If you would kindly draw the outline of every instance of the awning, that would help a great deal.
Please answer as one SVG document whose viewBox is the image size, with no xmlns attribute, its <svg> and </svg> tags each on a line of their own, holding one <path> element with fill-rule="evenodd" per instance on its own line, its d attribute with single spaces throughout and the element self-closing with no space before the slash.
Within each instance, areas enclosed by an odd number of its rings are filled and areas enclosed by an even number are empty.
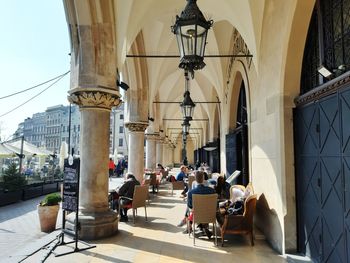
<svg viewBox="0 0 350 263">
<path fill-rule="evenodd" d="M 38 156 L 47 156 L 53 153 L 45 149 L 40 148 L 36 146 L 25 141 L 23 143 L 23 154 L 28 155 L 32 155 L 36 154 Z M 3 144 L 6 148 L 15 153 L 20 154 L 21 150 L 21 140 L 17 140 L 19 141 L 16 141 L 4 143 Z"/>
<path fill-rule="evenodd" d="M 15 153 L 16 152 L 12 151 L 6 147 L 1 143 L 0 144 L 0 157 L 10 157 L 14 155 Z"/>
</svg>

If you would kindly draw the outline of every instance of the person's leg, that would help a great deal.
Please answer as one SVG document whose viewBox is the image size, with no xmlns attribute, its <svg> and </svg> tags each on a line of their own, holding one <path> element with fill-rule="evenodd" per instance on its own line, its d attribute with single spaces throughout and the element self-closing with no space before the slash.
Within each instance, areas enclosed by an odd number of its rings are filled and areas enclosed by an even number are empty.
<svg viewBox="0 0 350 263">
<path fill-rule="evenodd" d="M 180 227 L 184 226 L 185 224 L 186 226 L 188 216 L 189 214 L 189 209 L 187 206 L 186 209 L 184 217 L 177 226 Z"/>
<path fill-rule="evenodd" d="M 184 183 L 184 189 L 182 193 L 182 194 L 186 194 L 188 191 L 188 183 Z"/>
</svg>

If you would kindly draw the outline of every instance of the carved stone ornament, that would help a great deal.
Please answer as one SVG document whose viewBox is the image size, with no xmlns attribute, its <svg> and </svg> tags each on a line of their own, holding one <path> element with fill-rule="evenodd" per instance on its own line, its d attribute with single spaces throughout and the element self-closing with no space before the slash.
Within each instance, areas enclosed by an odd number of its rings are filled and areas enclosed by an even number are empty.
<svg viewBox="0 0 350 263">
<path fill-rule="evenodd" d="M 308 92 L 296 98 L 295 98 L 294 102 L 296 106 L 300 106 L 320 99 L 331 94 L 336 92 L 343 87 L 350 84 L 350 72 L 348 72 L 343 75 L 336 78 L 328 82 L 327 82 L 316 88 L 311 90 Z"/>
<path fill-rule="evenodd" d="M 145 134 L 147 140 L 154 141 L 158 140 L 159 136 L 159 134 L 155 133 L 149 133 Z"/>
<path fill-rule="evenodd" d="M 119 106 L 121 102 L 120 98 L 116 95 L 104 92 L 98 91 L 79 91 L 81 92 L 76 92 L 68 96 L 68 102 L 76 104 L 83 108 L 100 108 L 109 110 L 113 107 L 115 107 Z"/>
<path fill-rule="evenodd" d="M 127 122 L 129 123 L 125 123 L 125 127 L 129 129 L 129 131 L 134 132 L 144 132 L 146 129 L 148 125 L 148 122 Z"/>
</svg>

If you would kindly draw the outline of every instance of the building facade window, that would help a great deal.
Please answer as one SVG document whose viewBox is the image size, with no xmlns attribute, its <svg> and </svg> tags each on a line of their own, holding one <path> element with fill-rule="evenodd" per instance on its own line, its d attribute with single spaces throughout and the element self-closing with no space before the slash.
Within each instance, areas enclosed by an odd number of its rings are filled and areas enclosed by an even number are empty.
<svg viewBox="0 0 350 263">
<path fill-rule="evenodd" d="M 333 75 L 333 77 L 337 77 L 350 69 L 350 0 L 317 0 L 315 6 L 310 23 L 304 51 L 302 69 L 300 94 L 304 94 L 318 86 L 330 80 L 321 76 L 317 70 L 322 65 L 328 69 Z"/>
<path fill-rule="evenodd" d="M 124 115 L 122 114 L 120 114 L 120 120 L 123 120 L 124 119 Z"/>
<path fill-rule="evenodd" d="M 125 127 L 121 126 L 119 128 L 119 133 L 123 133 L 124 132 L 124 128 Z"/>
<path fill-rule="evenodd" d="M 123 145 L 123 139 L 121 137 L 119 140 L 119 146 L 122 147 Z"/>
</svg>

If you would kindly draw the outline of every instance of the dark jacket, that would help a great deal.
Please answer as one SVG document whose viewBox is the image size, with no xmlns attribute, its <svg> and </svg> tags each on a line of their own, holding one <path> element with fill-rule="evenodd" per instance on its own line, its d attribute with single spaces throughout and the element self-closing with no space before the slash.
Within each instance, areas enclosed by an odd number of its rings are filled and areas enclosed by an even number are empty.
<svg viewBox="0 0 350 263">
<path fill-rule="evenodd" d="M 190 208 L 193 208 L 192 201 L 192 195 L 195 194 L 211 194 L 216 193 L 214 189 L 210 187 L 206 186 L 202 184 L 199 184 L 197 187 L 188 192 L 187 206 Z"/>
<path fill-rule="evenodd" d="M 120 196 L 124 196 L 129 198 L 133 198 L 134 191 L 135 185 L 140 185 L 140 183 L 134 178 L 130 178 L 126 180 L 123 185 L 116 189 L 116 191 Z"/>
</svg>

